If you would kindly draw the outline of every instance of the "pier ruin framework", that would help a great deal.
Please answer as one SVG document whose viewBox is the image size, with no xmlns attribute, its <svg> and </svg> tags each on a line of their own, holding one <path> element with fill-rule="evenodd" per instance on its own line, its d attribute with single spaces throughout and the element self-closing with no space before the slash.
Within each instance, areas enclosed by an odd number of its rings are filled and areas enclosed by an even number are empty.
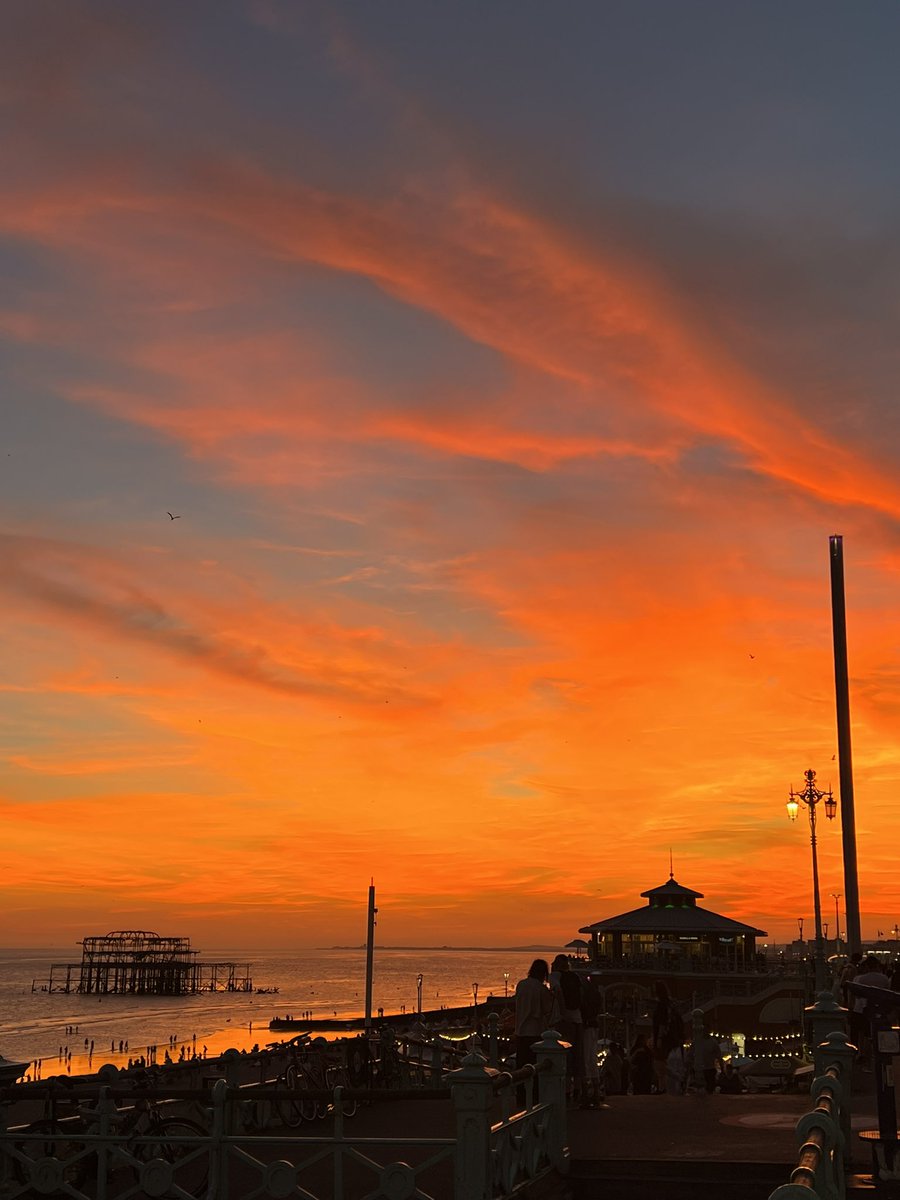
<svg viewBox="0 0 900 1200">
<path fill-rule="evenodd" d="M 33 982 L 32 989 L 60 993 L 146 995 L 188 995 L 203 992 L 251 992 L 253 987 L 248 964 L 199 961 L 199 951 L 191 948 L 190 938 L 165 936 L 147 931 L 122 930 L 82 939 L 82 962 L 52 964 L 49 978 L 45 983 Z"/>
</svg>

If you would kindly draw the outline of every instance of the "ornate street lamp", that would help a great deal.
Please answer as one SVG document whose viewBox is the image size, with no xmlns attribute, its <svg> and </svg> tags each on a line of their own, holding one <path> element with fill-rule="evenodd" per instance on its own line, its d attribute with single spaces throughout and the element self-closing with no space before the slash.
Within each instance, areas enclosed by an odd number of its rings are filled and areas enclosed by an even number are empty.
<svg viewBox="0 0 900 1200">
<path fill-rule="evenodd" d="M 417 1012 L 419 1017 L 421 1018 L 422 1012 L 422 999 L 423 981 L 424 977 L 421 972 L 416 975 L 417 991 Z"/>
<path fill-rule="evenodd" d="M 816 947 L 814 959 L 814 974 L 816 992 L 823 990 L 825 985 L 825 962 L 818 872 L 816 828 L 816 810 L 819 803 L 824 800 L 825 814 L 829 820 L 834 818 L 837 805 L 830 788 L 826 793 L 815 786 L 816 771 L 809 769 L 804 774 L 806 782 L 805 787 L 797 793 L 791 788 L 787 805 L 788 816 L 792 822 L 796 820 L 801 804 L 806 806 L 809 819 L 812 857 L 814 912 Z"/>
</svg>

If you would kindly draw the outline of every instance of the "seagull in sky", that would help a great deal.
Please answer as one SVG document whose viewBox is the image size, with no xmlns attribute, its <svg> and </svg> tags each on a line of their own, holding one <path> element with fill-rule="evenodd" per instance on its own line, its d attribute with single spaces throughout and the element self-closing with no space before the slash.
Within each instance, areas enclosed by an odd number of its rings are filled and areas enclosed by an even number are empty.
<svg viewBox="0 0 900 1200">
<path fill-rule="evenodd" d="M 167 511 L 167 514 L 170 518 L 170 520 L 180 519 L 180 514 L 176 515 L 172 514 L 172 513 Z"/>
</svg>

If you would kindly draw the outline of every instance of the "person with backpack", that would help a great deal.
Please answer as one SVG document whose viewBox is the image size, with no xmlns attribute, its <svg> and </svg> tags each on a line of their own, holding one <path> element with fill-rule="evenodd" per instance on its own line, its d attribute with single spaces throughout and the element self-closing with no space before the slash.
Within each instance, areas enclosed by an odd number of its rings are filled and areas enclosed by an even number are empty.
<svg viewBox="0 0 900 1200">
<path fill-rule="evenodd" d="M 579 975 L 572 970 L 567 956 L 559 953 L 553 961 L 550 977 L 550 985 L 554 1000 L 553 1010 L 551 1014 L 551 1024 L 560 1034 L 562 1040 L 570 1043 L 571 1048 L 567 1057 L 567 1097 L 573 1100 L 582 1098 L 584 1084 L 583 1020 L 581 1011 L 582 995 L 582 983 Z"/>
<path fill-rule="evenodd" d="M 654 1066 L 656 1072 L 657 1092 L 662 1093 L 667 1090 L 667 1062 L 670 1052 L 677 1047 L 682 1047 L 684 1039 L 684 1028 L 682 1016 L 669 993 L 666 984 L 662 981 L 658 981 L 655 986 L 656 1000 L 652 1021 L 652 1035 Z"/>
</svg>

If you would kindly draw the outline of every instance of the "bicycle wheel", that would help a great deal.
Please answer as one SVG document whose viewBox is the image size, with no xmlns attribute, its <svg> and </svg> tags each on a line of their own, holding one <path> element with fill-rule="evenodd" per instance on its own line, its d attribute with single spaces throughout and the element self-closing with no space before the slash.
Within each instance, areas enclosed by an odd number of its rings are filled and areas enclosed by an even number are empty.
<svg viewBox="0 0 900 1200">
<path fill-rule="evenodd" d="M 358 1100 L 347 1098 L 342 1093 L 341 1100 L 341 1105 L 343 1116 L 349 1118 L 355 1116 L 358 1110 Z M 344 1069 L 340 1073 L 339 1082 L 343 1091 L 352 1087 L 348 1071 Z"/>
<path fill-rule="evenodd" d="M 283 1125 L 290 1128 L 296 1128 L 301 1124 L 303 1117 L 302 1107 L 296 1094 L 299 1085 L 297 1069 L 295 1063 L 290 1063 L 286 1068 L 283 1079 L 278 1085 L 291 1092 L 290 1097 L 278 1101 L 278 1110 Z"/>
<path fill-rule="evenodd" d="M 341 1084 L 342 1093 L 340 1099 L 340 1106 L 342 1114 L 345 1118 L 351 1118 L 356 1115 L 358 1108 L 358 1102 L 356 1098 L 351 1099 L 344 1096 L 342 1091 L 349 1085 L 343 1080 Z"/>
<path fill-rule="evenodd" d="M 14 1171 L 19 1183 L 30 1185 L 27 1195 L 62 1195 L 72 1188 L 82 1191 L 90 1175 L 96 1172 L 96 1154 L 77 1141 L 77 1131 L 66 1128 L 53 1119 L 47 1118 L 30 1124 L 23 1132 L 24 1137 L 14 1143 Z"/>
<path fill-rule="evenodd" d="M 191 1144 L 207 1137 L 206 1129 L 187 1118 L 173 1116 L 158 1120 L 149 1136 L 143 1137 L 135 1148 L 143 1164 L 136 1173 L 138 1185 L 152 1184 L 149 1190 L 155 1196 L 175 1196 L 175 1186 L 198 1198 L 205 1193 L 208 1181 L 210 1149 L 208 1144 Z M 168 1172 L 160 1163 L 168 1164 Z"/>
<path fill-rule="evenodd" d="M 337 1087 L 341 1087 L 341 1092 L 350 1087 L 349 1073 L 344 1066 L 335 1066 L 328 1069 L 326 1073 L 327 1086 L 333 1095 Z M 355 1099 L 347 1099 L 341 1093 L 340 1102 L 341 1113 L 345 1117 L 352 1117 L 357 1113 L 358 1103 Z"/>
<path fill-rule="evenodd" d="M 300 1097 L 298 1102 L 303 1121 L 312 1121 L 316 1119 L 317 1113 L 317 1106 L 315 1100 L 301 1090 Z"/>
</svg>

